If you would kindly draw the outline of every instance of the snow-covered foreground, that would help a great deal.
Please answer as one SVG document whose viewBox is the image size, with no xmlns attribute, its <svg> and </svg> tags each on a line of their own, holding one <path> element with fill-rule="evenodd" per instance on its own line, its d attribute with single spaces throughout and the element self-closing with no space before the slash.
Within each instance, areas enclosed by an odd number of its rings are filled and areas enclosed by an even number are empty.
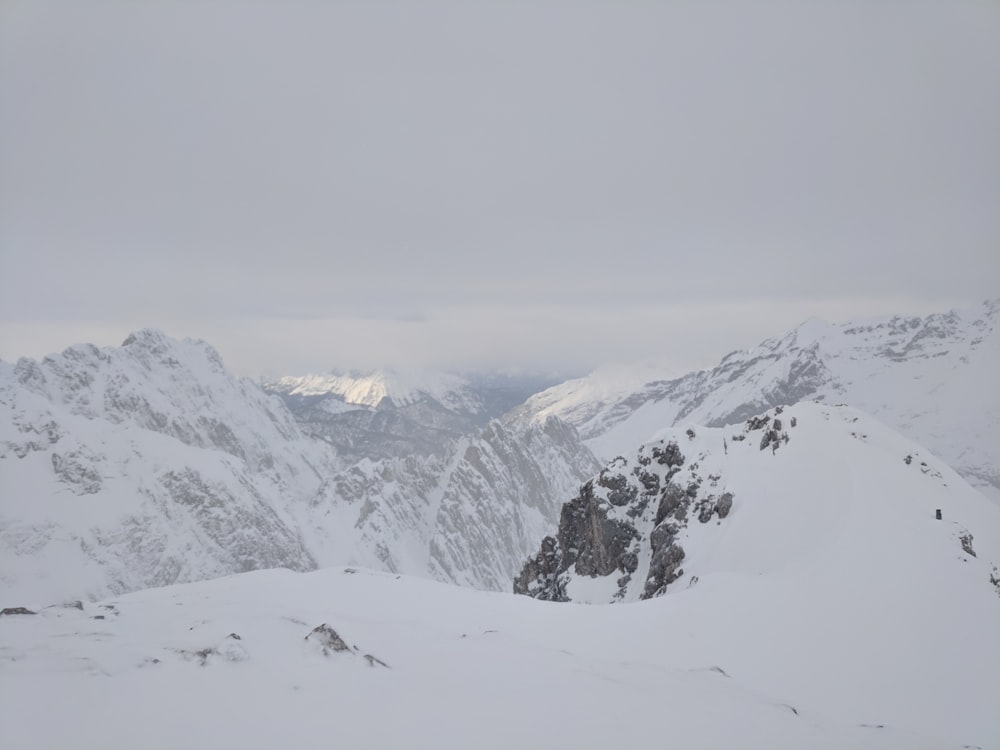
<svg viewBox="0 0 1000 750">
<path fill-rule="evenodd" d="M 101 605 L 40 609 L 37 615 L 0 616 L 0 746 L 7 748 L 514 748 L 919 748 L 996 747 L 1000 740 L 994 709 L 1000 702 L 1000 656 L 996 647 L 1000 601 L 974 578 L 898 578 L 890 589 L 883 575 L 849 582 L 811 578 L 798 569 L 762 576 L 714 573 L 686 591 L 641 603 L 612 606 L 557 604 L 363 570 L 331 569 L 308 573 L 274 570 L 133 593 Z M 312 631 L 325 622 L 356 650 L 337 652 Z M 969 596 L 976 584 L 985 596 Z"/>
</svg>

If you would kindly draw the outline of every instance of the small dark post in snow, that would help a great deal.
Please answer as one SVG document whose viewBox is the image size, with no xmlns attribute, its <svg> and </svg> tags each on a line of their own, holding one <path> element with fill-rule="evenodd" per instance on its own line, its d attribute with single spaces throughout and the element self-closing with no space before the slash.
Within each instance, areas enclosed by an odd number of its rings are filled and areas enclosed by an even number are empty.
<svg viewBox="0 0 1000 750">
<path fill-rule="evenodd" d="M 936 509 L 936 519 L 938 520 L 942 520 L 942 513 L 941 509 Z"/>
</svg>

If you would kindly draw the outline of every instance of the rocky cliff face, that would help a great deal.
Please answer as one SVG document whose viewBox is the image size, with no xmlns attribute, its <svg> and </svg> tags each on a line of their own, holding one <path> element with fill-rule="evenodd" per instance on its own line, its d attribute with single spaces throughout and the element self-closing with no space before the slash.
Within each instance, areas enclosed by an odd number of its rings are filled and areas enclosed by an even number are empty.
<svg viewBox="0 0 1000 750">
<path fill-rule="evenodd" d="M 606 458 L 631 450 L 662 426 L 690 423 L 718 426 L 737 424 L 765 410 L 806 400 L 849 404 L 872 414 L 943 457 L 971 483 L 1000 501 L 1000 392 L 995 383 L 1000 367 L 1000 301 L 991 301 L 973 310 L 918 317 L 895 317 L 835 325 L 812 319 L 782 337 L 767 340 L 753 350 L 732 352 L 714 368 L 618 389 L 602 382 L 600 375 L 568 382 L 533 396 L 509 417 L 517 423 L 556 415 L 574 425 L 597 455 Z"/>
<path fill-rule="evenodd" d="M 787 408 L 777 407 L 734 427 L 669 429 L 628 458 L 617 456 L 563 505 L 556 534 L 546 537 L 514 581 L 514 592 L 545 600 L 599 603 L 646 599 L 690 587 L 709 574 L 794 573 L 805 556 L 824 560 L 846 553 L 832 540 L 850 523 L 867 534 L 866 515 L 886 519 L 919 505 L 919 525 L 949 538 L 953 553 L 971 561 L 976 528 L 985 531 L 994 508 L 942 462 L 867 415 L 849 408 L 806 403 Z M 991 585 L 989 563 L 983 566 L 983 586 Z M 971 515 L 959 515 L 972 505 L 980 509 Z M 935 520 L 936 509 L 942 509 L 943 520 Z"/>
<path fill-rule="evenodd" d="M 506 588 L 516 562 L 528 554 L 563 502 L 598 465 L 572 429 L 554 420 L 522 430 L 492 424 L 469 436 L 439 441 L 433 454 L 349 463 L 327 443 L 306 433 L 278 398 L 268 395 L 254 382 L 229 375 L 215 350 L 200 341 L 179 341 L 150 330 L 134 333 L 118 348 L 75 347 L 43 359 L 0 364 L 0 592 L 24 592 L 32 601 L 89 598 L 262 568 L 310 569 L 320 565 L 357 563 L 484 588 Z"/>
<path fill-rule="evenodd" d="M 351 563 L 398 572 L 426 571 L 439 580 L 494 590 L 506 590 L 521 561 L 533 550 L 539 538 L 555 523 L 561 502 L 576 492 L 581 481 L 600 466 L 580 441 L 574 429 L 554 418 L 519 433 L 493 421 L 476 434 L 454 441 L 442 456 L 400 458 L 361 462 L 331 478 L 316 499 L 318 546 L 335 552 L 345 547 L 341 529 L 351 528 Z"/>
<path fill-rule="evenodd" d="M 544 537 L 539 553 L 529 560 L 515 579 L 513 592 L 551 601 L 570 601 L 570 584 L 583 578 L 615 580 L 604 585 L 613 600 L 646 599 L 663 594 L 670 585 L 685 573 L 682 567 L 686 554 L 683 544 L 690 524 L 721 523 L 733 510 L 734 498 L 722 473 L 708 473 L 702 465 L 709 457 L 705 442 L 692 427 L 680 438 L 670 437 L 642 445 L 633 460 L 618 456 L 580 488 L 579 495 L 562 506 L 557 535 Z M 742 443 L 757 443 L 755 450 L 772 454 L 791 440 L 780 406 L 774 413 L 753 418 L 730 437 L 739 449 Z M 723 437 L 723 454 L 728 456 L 729 442 Z"/>
</svg>

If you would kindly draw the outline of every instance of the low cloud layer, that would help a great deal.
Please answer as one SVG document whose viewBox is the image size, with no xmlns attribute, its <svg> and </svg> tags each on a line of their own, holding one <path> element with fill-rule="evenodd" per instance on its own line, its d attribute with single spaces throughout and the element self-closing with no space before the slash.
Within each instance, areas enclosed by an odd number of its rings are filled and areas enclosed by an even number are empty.
<svg viewBox="0 0 1000 750">
<path fill-rule="evenodd" d="M 815 315 L 838 319 L 889 312 L 922 312 L 997 296 L 1000 285 L 1000 6 L 992 2 L 694 3 L 530 2 L 321 3 L 11 2 L 0 7 L 0 357 L 45 353 L 83 338 L 114 344 L 131 328 L 153 324 L 173 334 L 208 337 L 241 372 L 277 372 L 376 365 L 581 369 L 609 360 L 667 357 L 695 366 Z"/>
</svg>

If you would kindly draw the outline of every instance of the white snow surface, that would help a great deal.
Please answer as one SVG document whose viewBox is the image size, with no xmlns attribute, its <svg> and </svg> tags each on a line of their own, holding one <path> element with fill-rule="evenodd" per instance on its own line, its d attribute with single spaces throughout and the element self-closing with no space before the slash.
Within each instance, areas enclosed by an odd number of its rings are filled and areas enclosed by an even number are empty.
<svg viewBox="0 0 1000 750">
<path fill-rule="evenodd" d="M 1000 747 L 996 708 L 1000 703 L 1000 592 L 989 580 L 1000 557 L 1000 511 L 944 465 L 876 421 L 852 410 L 804 404 L 785 414 L 799 420 L 790 441 L 773 454 L 750 444 L 719 459 L 736 495 L 730 517 L 689 540 L 689 563 L 700 579 L 649 601 L 603 606 L 545 602 L 365 570 L 333 568 L 307 573 L 273 570 L 138 592 L 77 610 L 41 600 L 12 602 L 39 614 L 0 616 L 0 746 L 7 748 L 328 748 L 700 748 L 937 750 Z M 323 623 L 333 628 L 350 648 L 339 652 L 324 648 L 312 631 Z M 713 453 L 723 430 L 700 432 L 689 448 Z M 976 557 L 963 551 L 958 536 L 973 533 Z"/>
<path fill-rule="evenodd" d="M 556 416 L 576 426 L 589 447 L 603 460 L 630 452 L 664 426 L 688 423 L 716 426 L 738 423 L 773 406 L 807 400 L 849 404 L 875 416 L 939 455 L 975 486 L 1000 502 L 1000 329 L 1000 299 L 974 309 L 920 317 L 888 317 L 835 325 L 813 318 L 781 337 L 767 340 L 755 349 L 730 353 L 714 368 L 677 377 L 665 372 L 638 385 L 618 368 L 560 384 L 533 396 L 508 418 L 512 421 L 530 421 Z M 649 372 L 645 364 L 639 374 Z"/>
</svg>

